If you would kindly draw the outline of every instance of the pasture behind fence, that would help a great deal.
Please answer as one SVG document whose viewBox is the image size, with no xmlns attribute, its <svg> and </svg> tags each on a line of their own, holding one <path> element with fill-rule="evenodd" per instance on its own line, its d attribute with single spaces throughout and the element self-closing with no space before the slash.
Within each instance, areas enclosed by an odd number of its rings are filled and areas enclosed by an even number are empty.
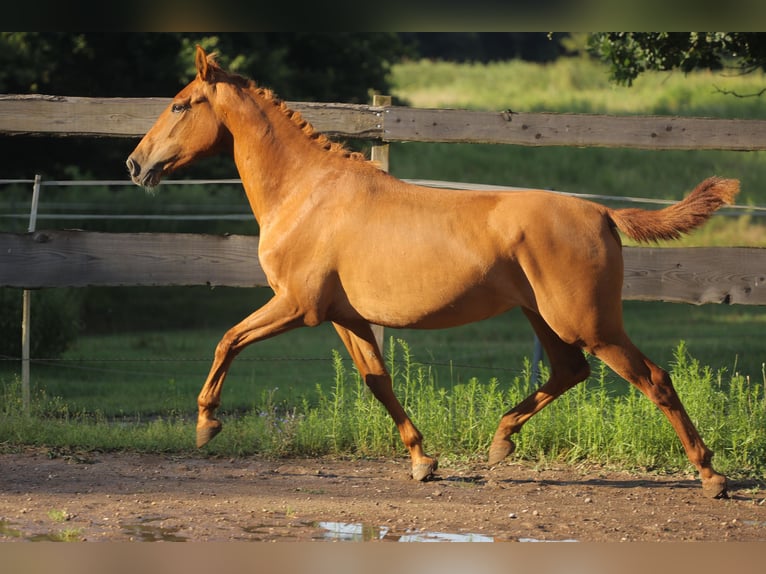
<svg viewBox="0 0 766 574">
<path fill-rule="evenodd" d="M 387 169 L 388 157 L 387 142 L 399 141 L 495 143 L 534 146 L 599 146 L 653 149 L 766 150 L 766 121 L 665 117 L 616 117 L 599 115 L 498 112 L 477 112 L 461 110 L 422 110 L 391 106 L 390 98 L 378 95 L 371 105 L 301 102 L 288 102 L 320 131 L 332 136 L 375 140 L 371 157 Z M 132 185 L 128 181 L 72 182 L 37 182 L 27 234 L 0 233 L 0 285 L 28 289 L 69 286 L 104 285 L 216 285 L 252 286 L 265 285 L 265 278 L 256 257 L 258 237 L 175 234 L 106 234 L 93 232 L 53 230 L 37 231 L 39 188 L 57 185 Z M 756 248 L 708 248 L 662 249 L 625 247 L 624 299 L 679 301 L 694 303 L 766 304 L 766 252 Z M 0 134 L 7 136 L 22 134 L 54 134 L 60 136 L 136 137 L 144 134 L 170 100 L 166 98 L 84 98 L 32 95 L 0 95 Z M 425 185 L 513 191 L 518 188 L 446 182 L 408 181 Z M 163 185 L 213 184 L 238 185 L 238 180 L 199 180 L 195 182 L 169 181 Z M 740 206 L 727 211 L 764 215 L 766 207 Z M 643 199 L 585 196 L 590 199 L 639 202 Z M 219 217 L 249 218 L 248 214 L 212 214 Z M 137 215 L 114 214 L 113 218 L 133 218 Z M 151 215 L 160 219 L 186 215 Z"/>
</svg>

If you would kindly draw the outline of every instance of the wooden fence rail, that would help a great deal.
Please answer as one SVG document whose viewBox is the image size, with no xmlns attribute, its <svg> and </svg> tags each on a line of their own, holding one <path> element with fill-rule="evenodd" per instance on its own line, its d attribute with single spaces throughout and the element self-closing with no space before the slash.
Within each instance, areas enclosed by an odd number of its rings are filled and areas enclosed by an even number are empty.
<svg viewBox="0 0 766 574">
<path fill-rule="evenodd" d="M 267 286 L 267 281 L 257 259 L 258 237 L 238 235 L 220 236 L 195 234 L 141 233 L 108 233 L 50 230 L 22 234 L 0 233 L 0 286 L 30 289 L 53 287 L 118 286 L 179 286 L 200 285 L 246 287 Z M 698 304 L 719 303 L 766 305 L 766 248 L 648 248 L 624 247 L 625 264 L 623 298 L 631 300 L 657 300 Z"/>
<path fill-rule="evenodd" d="M 388 105 L 382 106 L 333 103 L 288 102 L 289 106 L 302 114 L 318 130 L 332 136 L 369 139 L 391 142 L 401 141 L 515 144 L 529 146 L 598 146 L 652 149 L 709 149 L 743 151 L 766 149 L 766 121 L 662 116 L 615 116 L 584 114 L 493 112 L 458 110 L 419 109 Z M 171 100 L 166 98 L 92 98 L 34 95 L 0 95 L 0 135 L 36 135 L 126 137 L 140 137 L 151 127 L 159 114 Z"/>
</svg>

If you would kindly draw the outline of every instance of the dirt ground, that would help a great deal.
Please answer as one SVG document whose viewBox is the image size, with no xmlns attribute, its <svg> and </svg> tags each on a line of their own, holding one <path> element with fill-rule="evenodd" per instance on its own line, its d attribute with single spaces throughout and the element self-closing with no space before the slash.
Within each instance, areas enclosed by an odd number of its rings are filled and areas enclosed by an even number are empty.
<svg viewBox="0 0 766 574">
<path fill-rule="evenodd" d="M 704 499 L 699 482 L 691 475 L 640 474 L 562 465 L 543 468 L 512 461 L 490 469 L 482 465 L 442 465 L 434 479 L 420 484 L 408 477 L 408 460 L 302 460 L 221 459 L 121 453 L 54 453 L 44 450 L 29 450 L 19 454 L 0 454 L 0 541 L 72 540 L 91 541 L 314 541 L 326 540 L 450 541 L 762 541 L 766 540 L 766 488 L 761 481 L 731 481 L 729 500 Z"/>
</svg>

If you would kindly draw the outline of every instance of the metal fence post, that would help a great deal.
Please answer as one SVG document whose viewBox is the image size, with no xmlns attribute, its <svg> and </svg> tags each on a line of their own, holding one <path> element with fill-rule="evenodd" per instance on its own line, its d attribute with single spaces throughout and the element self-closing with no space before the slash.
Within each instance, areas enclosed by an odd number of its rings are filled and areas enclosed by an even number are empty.
<svg viewBox="0 0 766 574">
<path fill-rule="evenodd" d="M 531 370 L 531 378 L 533 383 L 538 384 L 540 383 L 540 363 L 544 360 L 542 344 L 540 340 L 535 333 L 534 340 L 534 346 L 532 363 Z"/>
<path fill-rule="evenodd" d="M 24 288 L 22 296 L 22 325 L 21 327 L 22 335 L 22 401 L 24 413 L 29 416 L 31 399 L 30 386 L 30 356 L 31 322 L 31 291 Z M 37 216 L 41 183 L 41 176 L 37 174 L 34 181 L 29 223 L 28 232 L 34 232 L 36 227 Z"/>
</svg>

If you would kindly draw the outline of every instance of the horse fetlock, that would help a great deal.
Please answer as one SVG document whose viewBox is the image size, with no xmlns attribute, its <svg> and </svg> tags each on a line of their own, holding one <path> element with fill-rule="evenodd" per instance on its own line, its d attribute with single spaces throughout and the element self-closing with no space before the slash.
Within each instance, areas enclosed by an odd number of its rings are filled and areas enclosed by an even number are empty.
<svg viewBox="0 0 766 574">
<path fill-rule="evenodd" d="M 494 439 L 489 450 L 488 462 L 489 466 L 493 466 L 499 463 L 515 451 L 516 446 L 515 443 L 508 438 Z"/>
<path fill-rule="evenodd" d="M 198 422 L 196 433 L 196 444 L 197 448 L 201 448 L 209 442 L 216 436 L 219 434 L 222 429 L 222 423 L 216 419 L 208 419 Z"/>
</svg>

